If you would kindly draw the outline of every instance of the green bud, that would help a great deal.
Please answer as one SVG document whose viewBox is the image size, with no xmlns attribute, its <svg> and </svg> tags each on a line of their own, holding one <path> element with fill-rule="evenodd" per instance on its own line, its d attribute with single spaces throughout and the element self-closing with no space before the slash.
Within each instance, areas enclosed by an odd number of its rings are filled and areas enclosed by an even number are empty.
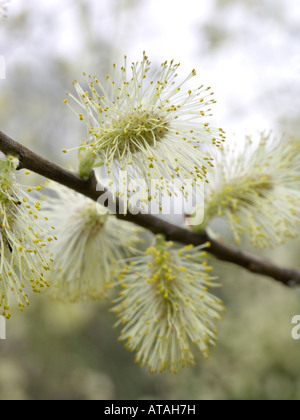
<svg viewBox="0 0 300 420">
<path fill-rule="evenodd" d="M 90 176 L 92 171 L 95 166 L 95 162 L 96 158 L 93 153 L 94 153 L 93 149 L 89 146 L 89 144 L 87 140 L 83 140 L 80 147 L 78 152 L 79 172 L 80 177 L 84 179 L 88 179 Z"/>
</svg>

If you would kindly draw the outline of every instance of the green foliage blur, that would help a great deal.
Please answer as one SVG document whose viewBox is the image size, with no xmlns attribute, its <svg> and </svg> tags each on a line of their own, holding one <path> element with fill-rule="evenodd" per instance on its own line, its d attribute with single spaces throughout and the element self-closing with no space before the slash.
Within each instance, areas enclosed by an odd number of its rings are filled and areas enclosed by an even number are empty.
<svg viewBox="0 0 300 420">
<path fill-rule="evenodd" d="M 127 351 L 118 339 L 118 330 L 111 328 L 115 321 L 114 315 L 108 312 L 109 302 L 96 302 L 75 305 L 53 302 L 47 295 L 31 296 L 31 306 L 22 314 L 16 310 L 7 325 L 7 341 L 0 341 L 0 400 L 20 400 L 187 399 L 209 400 L 276 399 L 296 400 L 300 398 L 300 341 L 294 341 L 291 336 L 293 315 L 300 314 L 300 294 L 298 290 L 290 290 L 272 280 L 250 275 L 241 269 L 210 259 L 216 274 L 221 277 L 224 287 L 216 292 L 224 301 L 227 308 L 223 322 L 219 323 L 219 341 L 208 362 L 196 352 L 196 366 L 182 370 L 176 375 L 165 373 L 154 376 L 134 363 L 134 354 Z M 83 71 L 105 76 L 109 71 L 111 64 L 125 53 L 136 52 L 136 45 L 146 45 L 155 52 L 157 45 L 151 44 L 151 39 L 162 26 L 169 23 L 176 8 L 178 13 L 186 6 L 182 2 L 165 0 L 170 4 L 170 11 L 163 16 L 159 15 L 161 2 L 156 0 L 115 0 L 55 1 L 51 2 L 32 0 L 26 2 L 11 0 L 7 19 L 0 21 L 0 54 L 7 59 L 7 80 L 0 80 L 0 129 L 44 156 L 65 166 L 72 165 L 75 154 L 62 155 L 61 150 L 79 144 L 86 133 L 81 125 L 63 103 L 65 91 L 72 89 L 72 80 L 79 77 Z M 297 133 L 299 114 L 297 99 L 300 87 L 298 69 L 290 43 L 299 41 L 300 31 L 286 5 L 294 6 L 294 0 L 263 1 L 205 0 L 205 16 L 195 10 L 192 33 L 194 41 L 192 61 L 194 67 L 207 70 L 220 66 L 219 77 L 215 84 L 219 86 L 228 84 L 226 78 L 222 79 L 222 59 L 228 68 L 237 53 L 244 57 L 256 53 L 252 71 L 258 79 L 264 71 L 264 44 L 274 37 L 276 54 L 296 66 L 296 75 L 293 81 L 286 75 L 267 86 L 262 82 L 248 101 L 244 102 L 246 94 L 233 91 L 234 100 L 217 93 L 219 102 L 226 102 L 225 111 L 221 107 L 221 123 L 226 130 L 228 120 L 230 128 L 238 126 L 255 133 L 258 128 L 247 117 L 255 109 L 263 117 L 267 127 Z M 284 266 L 299 267 L 300 241 L 296 240 L 279 249 L 265 252 L 265 256 Z M 150 9 L 153 13 L 145 34 L 141 30 Z M 159 53 L 152 60 L 156 66 L 166 58 Z M 185 27 L 182 21 L 183 26 L 181 52 L 185 45 Z M 295 9 L 299 23 L 300 11 L 295 4 Z M 214 118 L 220 124 L 217 113 L 214 109 Z M 216 81 L 207 79 L 212 85 Z M 261 36 L 262 32 L 270 37 Z"/>
</svg>

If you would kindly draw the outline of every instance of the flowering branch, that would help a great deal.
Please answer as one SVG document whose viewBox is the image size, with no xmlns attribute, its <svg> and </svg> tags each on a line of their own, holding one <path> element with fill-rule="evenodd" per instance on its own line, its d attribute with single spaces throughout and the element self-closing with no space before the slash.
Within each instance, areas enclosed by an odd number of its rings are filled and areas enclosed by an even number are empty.
<svg viewBox="0 0 300 420">
<path fill-rule="evenodd" d="M 270 277 L 283 284 L 289 287 L 300 285 L 300 271 L 280 267 L 268 261 L 264 260 L 231 247 L 211 237 L 207 231 L 196 233 L 161 220 L 159 218 L 146 214 L 140 214 L 134 215 L 129 213 L 125 216 L 117 212 L 117 218 L 128 221 L 147 229 L 156 234 L 164 234 L 167 239 L 184 244 L 200 245 L 210 242 L 209 252 L 220 260 L 232 263 L 245 269 L 253 273 Z M 20 163 L 18 169 L 27 169 L 47 178 L 57 182 L 95 201 L 104 193 L 97 191 L 97 181 L 94 172 L 88 180 L 84 180 L 76 174 L 61 167 L 41 157 L 0 131 L 0 150 L 5 154 L 10 154 L 18 157 Z M 117 210 L 119 206 L 119 201 L 117 197 Z"/>
</svg>

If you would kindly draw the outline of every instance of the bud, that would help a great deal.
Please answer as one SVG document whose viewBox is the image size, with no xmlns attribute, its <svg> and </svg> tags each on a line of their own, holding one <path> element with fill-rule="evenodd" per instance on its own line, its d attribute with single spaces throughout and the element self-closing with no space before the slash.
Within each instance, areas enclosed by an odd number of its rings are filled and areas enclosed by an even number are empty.
<svg viewBox="0 0 300 420">
<path fill-rule="evenodd" d="M 80 107 L 79 112 L 69 106 L 86 126 L 92 139 L 87 148 L 88 155 L 85 161 L 90 171 L 88 160 L 95 157 L 98 162 L 104 162 L 107 176 L 118 190 L 119 198 L 127 185 L 119 183 L 118 170 L 127 172 L 129 182 L 139 182 L 142 178 L 147 184 L 147 196 L 151 197 L 151 180 L 175 179 L 181 182 L 183 193 L 189 195 L 185 188 L 185 180 L 191 179 L 194 187 L 199 181 L 205 182 L 207 170 L 211 163 L 203 150 L 203 144 L 221 145 L 225 141 L 224 130 L 211 128 L 208 121 L 211 115 L 211 106 L 215 104 L 210 87 L 206 88 L 202 85 L 192 90 L 184 86 L 195 74 L 194 70 L 182 81 L 176 81 L 179 64 L 164 62 L 154 77 L 150 79 L 151 64 L 144 52 L 143 60 L 128 66 L 126 56 L 117 79 L 108 75 L 103 83 L 96 77 L 84 74 L 87 87 L 82 87 L 78 81 L 74 80 L 75 95 L 68 93 L 69 97 Z M 165 184 L 159 189 L 162 194 L 172 194 L 174 190 Z M 117 74 L 116 66 L 113 67 L 113 76 Z M 157 199 L 160 205 L 162 200 Z M 85 167 L 83 172 L 86 177 Z M 130 188 L 127 193 L 131 194 Z M 94 154 L 90 151 L 92 147 Z"/>
<path fill-rule="evenodd" d="M 81 146 L 78 151 L 79 173 L 80 177 L 83 179 L 88 179 L 90 176 L 95 165 L 95 161 L 96 157 L 95 153 L 92 148 L 89 147 L 89 143 L 86 139 L 82 141 Z"/>
<path fill-rule="evenodd" d="M 160 372 L 167 369 L 176 374 L 181 367 L 195 364 L 193 349 L 198 348 L 207 359 L 210 345 L 215 345 L 216 335 L 215 321 L 222 319 L 220 313 L 225 309 L 221 301 L 209 292 L 209 288 L 221 286 L 211 274 L 212 267 L 208 265 L 205 248 L 210 244 L 195 247 L 191 245 L 180 249 L 175 248 L 173 242 L 167 242 L 159 235 L 155 244 L 146 251 L 131 259 L 119 277 L 119 283 L 115 284 L 120 287 L 119 295 L 114 301 L 115 305 L 111 310 L 118 318 L 116 326 L 122 325 L 120 340 L 125 341 L 128 349 L 136 352 L 136 361 L 143 366 L 147 366 L 151 373 Z"/>
<path fill-rule="evenodd" d="M 119 220 L 114 216 L 108 213 L 106 209 L 89 199 L 59 184 L 48 182 L 47 187 L 51 193 L 47 200 L 46 217 L 56 226 L 57 241 L 50 244 L 50 249 L 54 260 L 52 268 L 53 272 L 47 277 L 51 286 L 51 293 L 52 297 L 63 302 L 70 302 L 87 301 L 93 299 L 106 298 L 110 289 L 110 285 L 124 265 L 124 259 L 131 255 L 133 247 L 140 241 L 139 234 L 140 229 L 131 224 Z"/>
<path fill-rule="evenodd" d="M 258 138 L 247 137 L 242 149 L 241 144 L 236 142 L 221 149 L 219 153 L 215 158 L 215 168 L 208 172 L 209 183 L 205 191 L 205 219 L 201 221 L 196 230 L 201 231 L 206 228 L 214 218 L 223 219 L 230 227 L 237 243 L 240 244 L 242 236 L 248 237 L 252 245 L 259 248 L 271 247 L 282 245 L 286 238 L 294 238 L 299 234 L 300 214 L 299 204 L 300 196 L 300 148 L 299 142 L 292 138 L 285 137 L 281 138 L 275 138 L 269 134 L 260 133 Z"/>
<path fill-rule="evenodd" d="M 9 156 L 0 160 L 0 315 L 9 319 L 11 315 L 10 308 L 10 297 L 14 296 L 22 312 L 29 303 L 27 290 L 30 286 L 35 293 L 39 293 L 49 285 L 45 279 L 45 275 L 50 269 L 51 258 L 45 250 L 50 242 L 56 238 L 51 235 L 52 228 L 48 226 L 40 216 L 40 204 L 28 195 L 32 190 L 30 186 L 26 189 L 16 181 L 15 170 L 20 162 L 14 156 Z M 38 192 L 40 187 L 35 187 Z"/>
</svg>

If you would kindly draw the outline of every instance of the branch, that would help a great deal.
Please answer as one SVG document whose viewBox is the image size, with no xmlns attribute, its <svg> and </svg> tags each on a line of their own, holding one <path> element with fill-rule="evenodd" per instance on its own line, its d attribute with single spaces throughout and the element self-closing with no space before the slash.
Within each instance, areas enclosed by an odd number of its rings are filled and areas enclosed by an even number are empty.
<svg viewBox="0 0 300 420">
<path fill-rule="evenodd" d="M 234 264 L 243 268 L 253 273 L 270 277 L 283 284 L 289 287 L 300 285 L 300 271 L 280 267 L 268 261 L 262 260 L 257 257 L 238 250 L 210 237 L 207 232 L 197 233 L 171 224 L 151 215 L 141 213 L 136 215 L 129 213 L 125 216 L 121 214 L 117 211 L 117 218 L 130 222 L 147 229 L 156 234 L 164 234 L 167 239 L 187 245 L 191 244 L 196 246 L 210 242 L 211 246 L 208 248 L 208 252 L 220 260 Z M 18 156 L 20 161 L 19 169 L 27 169 L 47 178 L 57 182 L 95 201 L 104 193 L 96 190 L 98 183 L 94 174 L 86 181 L 82 179 L 76 174 L 61 167 L 41 157 L 15 141 L 5 134 L 0 131 L 0 150 L 5 154 L 10 154 Z M 119 206 L 119 202 L 117 198 L 117 210 Z"/>
</svg>

